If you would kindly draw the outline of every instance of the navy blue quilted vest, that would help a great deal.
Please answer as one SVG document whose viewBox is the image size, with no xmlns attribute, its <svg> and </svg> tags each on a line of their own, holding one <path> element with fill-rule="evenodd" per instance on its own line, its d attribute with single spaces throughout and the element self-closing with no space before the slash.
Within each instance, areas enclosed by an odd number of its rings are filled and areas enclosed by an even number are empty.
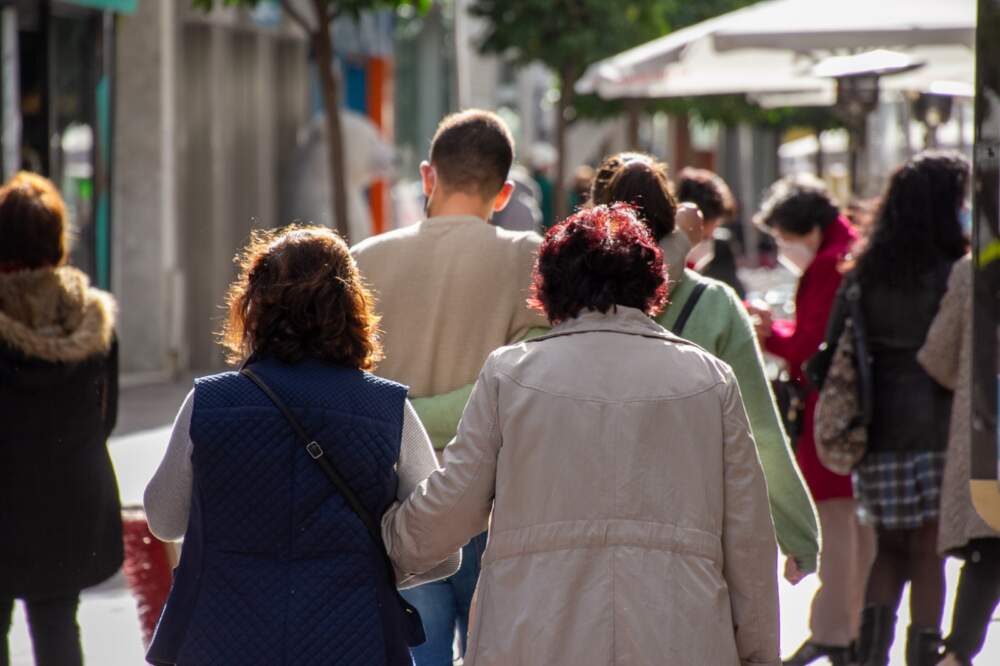
<svg viewBox="0 0 1000 666">
<path fill-rule="evenodd" d="M 231 372 L 197 380 L 192 421 L 194 487 L 189 525 L 174 583 L 147 658 L 152 662 L 197 666 L 212 664 L 409 666 L 412 660 L 394 617 L 397 603 L 381 569 L 384 565 L 366 529 L 305 450 L 269 399 L 250 380 Z M 397 485 L 395 466 L 398 459 L 406 388 L 364 372 L 308 361 L 291 366 L 265 359 L 251 366 L 294 411 L 309 434 L 319 441 L 371 514 L 381 516 L 395 497 Z"/>
</svg>

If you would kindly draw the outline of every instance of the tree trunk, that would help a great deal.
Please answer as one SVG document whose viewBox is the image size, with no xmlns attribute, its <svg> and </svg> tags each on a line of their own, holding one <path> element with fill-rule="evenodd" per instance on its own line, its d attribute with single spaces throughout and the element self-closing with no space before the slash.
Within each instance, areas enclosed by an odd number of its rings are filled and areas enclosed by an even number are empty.
<svg viewBox="0 0 1000 666">
<path fill-rule="evenodd" d="M 630 150 L 639 150 L 641 114 L 642 114 L 642 105 L 640 99 L 630 99 L 625 102 L 627 117 L 627 129 L 626 136 L 627 148 Z"/>
<path fill-rule="evenodd" d="M 334 71 L 334 53 L 332 36 L 330 32 L 330 17 L 325 3 L 321 0 L 314 0 L 316 14 L 319 19 L 319 27 L 313 38 L 326 114 L 327 145 L 331 203 L 335 229 L 350 243 L 355 240 L 349 238 L 349 231 L 345 165 L 342 126 L 340 112 L 340 82 Z"/>
<path fill-rule="evenodd" d="M 566 136 L 569 124 L 567 116 L 573 97 L 573 87 L 576 79 L 571 68 L 566 67 L 560 71 L 560 95 L 556 110 L 556 147 L 557 153 L 556 172 L 553 178 L 554 216 L 556 224 L 561 221 L 568 215 L 568 207 L 566 181 L 567 163 Z"/>
</svg>

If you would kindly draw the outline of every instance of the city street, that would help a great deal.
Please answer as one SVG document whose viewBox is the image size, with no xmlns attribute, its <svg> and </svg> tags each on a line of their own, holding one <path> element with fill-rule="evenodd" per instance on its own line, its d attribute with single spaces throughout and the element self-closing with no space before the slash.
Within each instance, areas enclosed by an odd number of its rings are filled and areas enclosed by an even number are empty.
<svg viewBox="0 0 1000 666">
<path fill-rule="evenodd" d="M 123 504 L 141 503 L 143 489 L 156 467 L 167 443 L 172 417 L 191 384 L 187 382 L 158 385 L 122 390 L 119 427 L 109 446 L 118 475 Z M 144 663 L 140 628 L 134 602 L 121 576 L 84 593 L 79 616 L 87 663 L 104 666 L 137 666 Z M 781 581 L 782 654 L 790 654 L 808 635 L 809 602 L 816 588 L 816 577 L 809 577 L 795 588 Z M 23 610 L 17 607 L 10 639 L 13 666 L 32 666 L 31 650 Z M 1000 664 L 1000 617 L 994 623 L 985 648 L 977 660 L 977 664 Z M 903 653 L 908 615 L 905 598 L 892 654 L 892 664 L 902 666 L 905 662 Z M 951 560 L 948 565 L 948 595 L 945 608 L 951 609 L 960 566 L 959 562 Z M 950 620 L 946 613 L 944 627 L 947 632 Z"/>
</svg>

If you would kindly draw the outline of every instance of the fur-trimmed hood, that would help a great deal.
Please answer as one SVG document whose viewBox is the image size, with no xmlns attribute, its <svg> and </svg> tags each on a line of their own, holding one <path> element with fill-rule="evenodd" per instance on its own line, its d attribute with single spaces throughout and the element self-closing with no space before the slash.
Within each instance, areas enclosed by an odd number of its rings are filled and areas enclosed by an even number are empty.
<svg viewBox="0 0 1000 666">
<path fill-rule="evenodd" d="M 28 357 L 56 363 L 72 363 L 82 361 L 95 355 L 108 353 L 113 343 L 116 311 L 115 302 L 109 294 L 90 287 L 88 276 L 71 266 L 0 274 L 0 343 Z"/>
</svg>

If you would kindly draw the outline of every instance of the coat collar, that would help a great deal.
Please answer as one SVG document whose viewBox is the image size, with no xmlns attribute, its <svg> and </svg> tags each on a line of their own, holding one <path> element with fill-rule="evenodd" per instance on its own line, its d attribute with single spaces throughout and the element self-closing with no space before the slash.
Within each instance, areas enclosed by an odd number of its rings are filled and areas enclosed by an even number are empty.
<svg viewBox="0 0 1000 666">
<path fill-rule="evenodd" d="M 29 357 L 52 362 L 77 362 L 110 350 L 114 335 L 115 305 L 110 295 L 90 287 L 87 276 L 75 268 L 61 267 L 0 274 L 0 344 L 16 350 Z"/>
<path fill-rule="evenodd" d="M 672 334 L 638 309 L 624 306 L 616 306 L 606 313 L 590 310 L 582 312 L 575 318 L 556 325 L 548 334 L 532 339 L 531 341 L 543 340 L 556 337 L 596 332 L 611 332 L 659 339 L 686 344 L 690 343 Z"/>
</svg>

